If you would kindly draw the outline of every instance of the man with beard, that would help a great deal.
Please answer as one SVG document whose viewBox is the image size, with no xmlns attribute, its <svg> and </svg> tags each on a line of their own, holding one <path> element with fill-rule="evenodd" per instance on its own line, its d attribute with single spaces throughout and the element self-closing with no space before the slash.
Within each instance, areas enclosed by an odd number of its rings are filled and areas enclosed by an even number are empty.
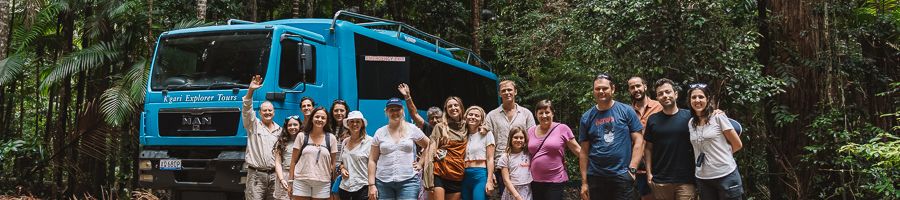
<svg viewBox="0 0 900 200">
<path fill-rule="evenodd" d="M 640 119 L 641 124 L 646 127 L 648 118 L 652 115 L 661 111 L 663 108 L 658 101 L 653 100 L 646 95 L 647 85 L 646 87 L 646 82 L 643 78 L 635 76 L 630 78 L 627 83 L 629 93 L 632 99 L 631 104 Z M 637 185 L 637 189 L 643 200 L 647 200 L 652 199 L 651 193 L 651 189 L 647 184 L 647 174 L 645 168 L 645 163 L 642 162 L 638 167 L 636 179 Z"/>
<path fill-rule="evenodd" d="M 693 151 L 690 141 L 690 134 L 688 125 L 691 115 L 689 110 L 677 108 L 678 92 L 671 80 L 662 78 L 654 84 L 658 100 L 664 109 L 660 112 L 652 115 L 648 119 L 645 131 L 645 160 L 647 167 L 648 184 L 652 190 L 652 196 L 658 199 L 667 199 L 690 200 L 695 196 Z"/>
</svg>

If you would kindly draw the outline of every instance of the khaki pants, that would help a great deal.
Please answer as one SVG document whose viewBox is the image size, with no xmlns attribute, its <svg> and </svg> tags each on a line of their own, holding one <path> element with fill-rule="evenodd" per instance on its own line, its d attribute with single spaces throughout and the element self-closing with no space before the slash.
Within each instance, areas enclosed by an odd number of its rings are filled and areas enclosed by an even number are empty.
<svg viewBox="0 0 900 200">
<path fill-rule="evenodd" d="M 280 184 L 276 185 L 275 183 L 278 176 L 273 172 L 271 173 L 261 172 L 253 169 L 247 168 L 247 182 L 245 186 L 245 199 L 250 200 L 274 200 L 274 191 L 275 187 L 281 187 Z"/>
<path fill-rule="evenodd" d="M 652 183 L 650 185 L 653 197 L 658 200 L 692 200 L 695 196 L 695 187 L 693 184 L 675 183 Z"/>
</svg>

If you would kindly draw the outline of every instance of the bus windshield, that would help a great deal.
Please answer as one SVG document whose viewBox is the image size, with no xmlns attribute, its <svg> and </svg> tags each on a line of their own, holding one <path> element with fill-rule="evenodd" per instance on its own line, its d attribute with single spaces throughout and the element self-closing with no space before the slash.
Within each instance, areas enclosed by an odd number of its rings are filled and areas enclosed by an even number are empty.
<svg viewBox="0 0 900 200">
<path fill-rule="evenodd" d="M 151 89 L 155 91 L 160 90 L 195 90 L 218 89 L 247 88 L 251 76 L 257 74 L 265 76 L 272 38 L 270 30 L 255 30 L 249 31 L 243 30 L 241 31 L 231 31 L 194 34 L 180 34 L 161 38 L 155 60 L 155 64 L 151 76 Z"/>
</svg>

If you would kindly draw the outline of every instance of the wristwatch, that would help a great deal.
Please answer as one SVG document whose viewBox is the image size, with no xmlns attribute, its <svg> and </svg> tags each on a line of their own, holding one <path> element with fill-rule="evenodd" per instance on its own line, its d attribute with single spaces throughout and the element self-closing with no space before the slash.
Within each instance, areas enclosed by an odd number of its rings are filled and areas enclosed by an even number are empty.
<svg viewBox="0 0 900 200">
<path fill-rule="evenodd" d="M 628 169 L 630 173 L 635 174 L 636 174 L 637 170 L 636 168 L 630 168 Z"/>
</svg>

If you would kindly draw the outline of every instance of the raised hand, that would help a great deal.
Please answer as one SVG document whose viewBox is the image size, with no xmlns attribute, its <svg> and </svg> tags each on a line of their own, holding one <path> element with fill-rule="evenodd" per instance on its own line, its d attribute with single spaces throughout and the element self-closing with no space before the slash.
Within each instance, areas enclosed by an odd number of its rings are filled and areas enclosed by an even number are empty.
<svg viewBox="0 0 900 200">
<path fill-rule="evenodd" d="M 398 87 L 399 92 L 404 96 L 404 98 L 410 97 L 410 90 L 407 84 L 403 83 L 401 83 Z"/>
<path fill-rule="evenodd" d="M 254 75 L 251 79 L 251 81 L 248 89 L 251 90 L 255 90 L 261 87 L 262 85 L 262 79 L 260 75 Z"/>
</svg>

